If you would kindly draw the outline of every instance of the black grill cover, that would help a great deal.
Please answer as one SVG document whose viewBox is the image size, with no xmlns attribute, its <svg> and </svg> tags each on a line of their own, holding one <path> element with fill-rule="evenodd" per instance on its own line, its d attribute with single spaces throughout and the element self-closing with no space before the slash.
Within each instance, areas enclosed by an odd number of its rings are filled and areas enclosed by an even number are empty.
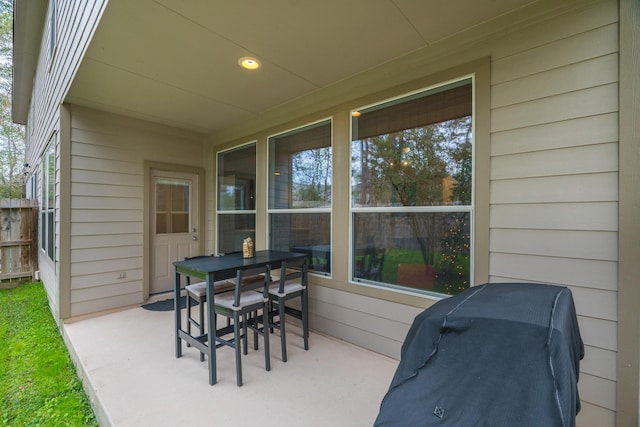
<svg viewBox="0 0 640 427">
<path fill-rule="evenodd" d="M 477 285 L 457 295 L 440 301 L 416 317 L 402 346 L 401 359 L 389 389 L 382 402 L 375 426 L 453 426 L 457 427 L 490 426 L 526 427 L 531 426 L 575 426 L 575 417 L 581 407 L 577 388 L 580 361 L 584 353 L 571 292 L 568 288 L 541 284 L 519 283 Z"/>
</svg>

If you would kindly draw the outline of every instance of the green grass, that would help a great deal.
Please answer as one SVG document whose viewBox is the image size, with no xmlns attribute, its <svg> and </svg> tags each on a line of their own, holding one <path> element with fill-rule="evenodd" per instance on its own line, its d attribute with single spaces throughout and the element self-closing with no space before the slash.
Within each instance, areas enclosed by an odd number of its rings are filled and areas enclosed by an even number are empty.
<svg viewBox="0 0 640 427">
<path fill-rule="evenodd" d="M 0 290 L 0 426 L 98 426 L 97 422 L 60 334 L 49 309 L 46 295 L 41 282 L 23 284 L 15 289 Z"/>
<path fill-rule="evenodd" d="M 453 270 L 447 274 L 443 259 L 443 254 L 435 252 L 433 264 L 437 274 L 432 291 L 440 293 L 454 295 L 469 287 L 469 257 L 462 255 L 456 255 Z M 398 272 L 399 264 L 406 263 L 423 264 L 424 260 L 422 254 L 419 250 L 391 249 L 386 251 L 383 270 L 382 281 L 386 283 L 396 283 Z"/>
</svg>

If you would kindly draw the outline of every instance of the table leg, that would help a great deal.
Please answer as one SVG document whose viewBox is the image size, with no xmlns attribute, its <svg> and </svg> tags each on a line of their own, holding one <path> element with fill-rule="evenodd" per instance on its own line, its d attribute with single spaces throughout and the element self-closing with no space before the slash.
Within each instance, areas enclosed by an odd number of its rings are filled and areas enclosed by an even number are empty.
<svg viewBox="0 0 640 427">
<path fill-rule="evenodd" d="M 180 358 L 182 354 L 181 338 L 179 336 L 179 332 L 181 329 L 181 315 L 180 292 L 180 275 L 174 266 L 175 275 L 174 282 L 174 302 L 175 324 L 175 354 L 176 358 Z"/>
<path fill-rule="evenodd" d="M 209 380 L 210 385 L 216 384 L 217 380 L 216 346 L 217 328 L 217 322 L 214 305 L 214 278 L 213 273 L 208 273 L 206 281 L 207 321 L 208 345 L 207 344 L 208 354 Z"/>
</svg>

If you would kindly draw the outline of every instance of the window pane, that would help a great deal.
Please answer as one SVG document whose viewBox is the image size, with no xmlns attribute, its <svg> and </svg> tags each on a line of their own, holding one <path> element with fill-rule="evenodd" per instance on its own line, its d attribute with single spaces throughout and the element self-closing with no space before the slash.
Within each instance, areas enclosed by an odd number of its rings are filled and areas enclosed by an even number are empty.
<svg viewBox="0 0 640 427">
<path fill-rule="evenodd" d="M 170 186 L 167 184 L 157 183 L 156 188 L 156 210 L 159 214 L 161 212 L 165 212 L 168 210 L 167 201 L 168 197 L 170 197 Z"/>
<path fill-rule="evenodd" d="M 39 223 L 40 231 L 40 247 L 42 250 L 46 250 L 47 246 L 47 215 L 45 211 L 41 211 L 40 216 L 40 225 Z"/>
<path fill-rule="evenodd" d="M 52 210 L 47 213 L 47 254 L 50 259 L 54 260 L 54 211 Z"/>
<path fill-rule="evenodd" d="M 218 253 L 225 253 L 242 251 L 243 240 L 250 236 L 255 243 L 255 214 L 218 214 Z"/>
<path fill-rule="evenodd" d="M 46 158 L 42 164 L 42 170 L 40 186 L 41 186 L 40 190 L 40 204 L 41 210 L 47 209 L 47 179 L 48 175 Z"/>
<path fill-rule="evenodd" d="M 173 212 L 171 216 L 172 228 L 172 233 L 189 233 L 189 213 L 177 213 Z"/>
<path fill-rule="evenodd" d="M 156 234 L 175 233 L 188 233 L 190 225 L 190 190 L 191 182 L 187 180 L 178 180 L 163 178 L 157 178 L 155 194 L 156 220 Z"/>
<path fill-rule="evenodd" d="M 472 146 L 471 83 L 467 82 L 448 89 L 417 95 L 362 111 L 359 116 L 352 119 L 352 207 L 426 206 L 471 205 Z"/>
<path fill-rule="evenodd" d="M 447 294 L 456 294 L 469 287 L 470 281 L 470 214 L 466 212 L 413 212 L 409 213 L 353 213 L 354 250 L 353 269 L 354 281 L 372 281 Z"/>
<path fill-rule="evenodd" d="M 46 251 L 49 258 L 54 259 L 55 215 L 55 143 L 52 141 L 43 157 L 42 162 L 41 193 L 41 199 L 40 203 L 41 209 L 41 219 L 40 230 L 41 248 Z"/>
<path fill-rule="evenodd" d="M 185 182 L 181 183 L 176 183 L 172 184 L 171 200 L 173 212 L 188 212 L 189 208 L 189 182 Z"/>
<path fill-rule="evenodd" d="M 270 249 L 277 250 L 308 253 L 311 257 L 310 270 L 317 272 L 330 273 L 330 255 L 331 251 L 330 240 L 330 213 L 271 213 L 270 218 Z"/>
<path fill-rule="evenodd" d="M 255 210 L 256 149 L 255 144 L 230 151 L 218 153 L 218 210 Z"/>
<path fill-rule="evenodd" d="M 160 213 L 156 213 L 156 233 L 159 234 L 163 234 L 168 233 L 167 222 L 167 216 L 166 212 L 161 212 L 163 213 L 158 212 Z"/>
<path fill-rule="evenodd" d="M 331 135 L 331 122 L 328 121 L 278 136 L 269 139 L 269 209 L 315 208 L 330 207 L 331 201 L 332 168 Z"/>
<path fill-rule="evenodd" d="M 48 171 L 47 184 L 47 203 L 48 209 L 55 209 L 55 149 L 54 144 L 51 144 L 47 156 Z"/>
</svg>

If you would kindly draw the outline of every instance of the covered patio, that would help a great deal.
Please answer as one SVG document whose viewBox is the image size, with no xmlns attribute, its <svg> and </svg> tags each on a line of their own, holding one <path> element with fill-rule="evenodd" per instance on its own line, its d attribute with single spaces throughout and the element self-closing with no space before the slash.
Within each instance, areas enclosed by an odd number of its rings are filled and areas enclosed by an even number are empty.
<svg viewBox="0 0 640 427">
<path fill-rule="evenodd" d="M 573 293 L 586 355 L 580 366 L 581 427 L 638 425 L 640 387 L 640 286 L 640 215 L 640 147 L 638 143 L 640 2 L 636 0 L 513 0 L 442 2 L 411 0 L 188 2 L 176 0 L 15 0 L 13 120 L 26 125 L 27 196 L 39 200 L 38 264 L 53 316 L 61 327 L 106 425 L 160 424 L 202 417 L 217 421 L 335 425 L 371 425 L 391 378 L 405 335 L 416 314 L 448 295 L 484 283 L 525 282 L 567 286 Z M 229 350 L 220 349 L 219 384 L 209 387 L 206 367 L 195 350 L 181 359 L 174 358 L 172 315 L 133 308 L 172 289 L 172 262 L 193 256 L 237 252 L 245 238 L 252 237 L 256 250 L 308 250 L 313 257 L 308 306 L 313 334 L 308 354 L 291 337 L 291 359 L 284 365 L 274 345 L 272 372 L 265 372 L 259 352 L 245 358 L 246 385 L 236 388 Z M 263 65 L 257 71 L 240 68 L 247 55 Z M 293 402 L 280 410 L 283 394 Z"/>
<path fill-rule="evenodd" d="M 271 346 L 271 371 L 265 371 L 262 349 L 252 350 L 242 359 L 245 382 L 242 387 L 236 387 L 233 349 L 221 348 L 217 353 L 219 383 L 212 387 L 207 383 L 207 363 L 200 363 L 197 350 L 183 346 L 183 358 L 176 359 L 174 353 L 174 311 L 150 311 L 138 306 L 64 324 L 63 335 L 92 401 L 94 409 L 102 425 L 133 426 L 195 425 L 328 426 L 371 426 L 376 418 L 380 404 L 399 361 L 312 331 L 309 350 L 305 352 L 302 346 L 301 330 L 294 325 L 288 331 L 288 362 L 282 363 L 277 337 L 273 335 L 275 345 Z"/>
</svg>

